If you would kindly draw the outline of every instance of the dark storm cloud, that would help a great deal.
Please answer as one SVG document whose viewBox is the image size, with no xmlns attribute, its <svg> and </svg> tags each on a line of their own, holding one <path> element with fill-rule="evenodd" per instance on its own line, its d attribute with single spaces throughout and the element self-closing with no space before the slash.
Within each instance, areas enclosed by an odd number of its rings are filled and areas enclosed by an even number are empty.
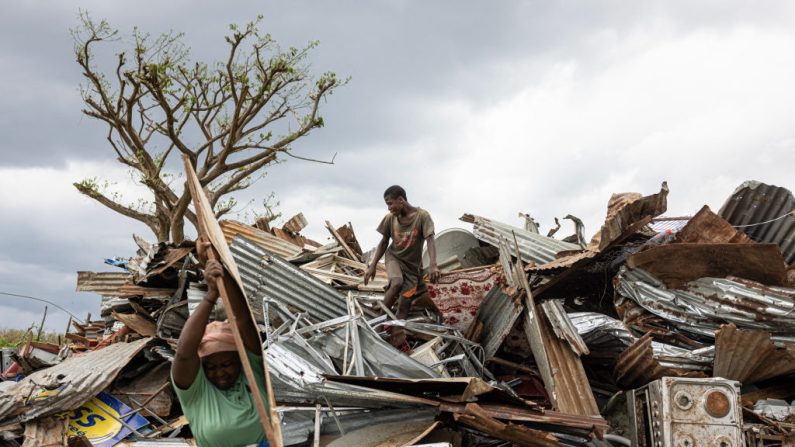
<svg viewBox="0 0 795 447">
<path fill-rule="evenodd" d="M 367 246 L 376 237 L 372 228 L 384 210 L 379 196 L 387 184 L 403 183 L 415 202 L 431 209 L 440 227 L 465 226 L 455 220 L 464 212 L 477 212 L 517 224 L 516 211 L 532 211 L 547 229 L 553 217 L 573 213 L 586 220 L 588 237 L 597 230 L 611 191 L 657 192 L 661 179 L 671 181 L 673 212 L 688 213 L 705 202 L 716 208 L 740 180 L 750 176 L 786 185 L 795 147 L 792 118 L 789 53 L 795 4 L 787 2 L 617 2 L 512 1 L 508 2 L 308 1 L 229 2 L 193 1 L 88 1 L 48 3 L 0 1 L 0 177 L 0 290 L 50 298 L 81 314 L 98 309 L 98 296 L 74 293 L 75 270 L 112 270 L 101 259 L 133 254 L 132 232 L 151 238 L 147 229 L 77 195 L 70 182 L 102 173 L 124 181 L 124 170 L 114 169 L 103 126 L 80 114 L 80 73 L 73 57 L 69 29 L 78 24 L 78 9 L 85 9 L 96 19 L 105 18 L 128 37 L 134 25 L 150 33 L 182 31 L 195 59 L 214 62 L 225 54 L 228 23 L 244 23 L 263 13 L 263 26 L 285 47 L 321 41 L 310 58 L 313 72 L 334 71 L 353 80 L 328 99 L 322 110 L 327 126 L 294 144 L 296 154 L 326 160 L 337 154 L 334 166 L 293 161 L 273 167 L 259 184 L 239 196 L 242 203 L 253 199 L 255 207 L 274 190 L 287 217 L 302 210 L 310 221 L 309 236 L 326 240 L 321 221 L 352 222 Z M 27 326 L 42 304 L 0 298 L 0 306 L 18 311 L 0 324 Z M 52 316 L 52 328 L 61 331 L 66 317 Z M 746 162 L 749 148 L 756 148 L 754 164 Z"/>
</svg>

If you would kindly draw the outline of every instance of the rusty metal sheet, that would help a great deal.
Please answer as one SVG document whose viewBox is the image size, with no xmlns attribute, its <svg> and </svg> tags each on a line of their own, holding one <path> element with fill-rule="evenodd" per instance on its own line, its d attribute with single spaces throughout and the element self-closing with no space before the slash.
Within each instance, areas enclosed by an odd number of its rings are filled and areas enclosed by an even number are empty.
<svg viewBox="0 0 795 447">
<path fill-rule="evenodd" d="M 625 389 L 631 389 L 640 387 L 665 376 L 684 377 L 707 377 L 703 372 L 664 366 L 655 357 L 651 337 L 648 333 L 642 337 L 633 345 L 622 353 L 618 358 L 614 372 L 614 377 L 618 385 Z"/>
<path fill-rule="evenodd" d="M 189 247 L 178 247 L 168 249 L 160 264 L 155 268 L 149 271 L 146 276 L 147 278 L 155 276 L 165 272 L 168 268 L 173 266 L 177 268 L 176 263 L 183 260 L 184 258 L 192 253 L 193 248 Z"/>
<path fill-rule="evenodd" d="M 714 376 L 740 381 L 745 385 L 795 372 L 795 345 L 786 345 L 782 348 L 777 348 L 767 332 L 755 330 L 740 330 L 734 325 L 724 325 L 716 333 Z"/>
<path fill-rule="evenodd" d="M 74 409 L 110 385 L 120 371 L 151 339 L 145 338 L 131 343 L 116 343 L 102 349 L 81 354 L 74 354 L 62 362 L 52 367 L 34 372 L 21 381 L 8 388 L 3 389 L 0 393 L 0 421 L 15 415 L 23 422 L 43 416 Z"/>
<path fill-rule="evenodd" d="M 561 446 L 556 437 L 546 431 L 536 430 L 522 425 L 502 422 L 494 418 L 486 411 L 477 404 L 471 403 L 466 405 L 464 411 L 459 413 L 454 413 L 454 420 L 482 432 L 501 440 L 524 446 L 537 447 L 552 447 Z"/>
<path fill-rule="evenodd" d="M 533 350 L 533 355 L 538 363 L 539 357 L 538 349 L 544 349 L 547 362 L 546 367 L 539 363 L 539 368 L 541 372 L 545 387 L 556 409 L 563 413 L 585 416 L 599 416 L 599 410 L 579 356 L 574 351 L 568 341 L 563 341 L 554 334 L 554 329 L 539 305 L 534 313 L 526 313 L 524 324 L 526 334 Z M 532 325 L 537 326 L 541 339 L 541 346 L 533 342 Z"/>
<path fill-rule="evenodd" d="M 590 312 L 568 313 L 572 323 L 591 351 L 589 358 L 602 358 L 615 359 L 628 348 L 636 343 L 638 339 L 625 323 L 603 314 Z M 691 350 L 653 340 L 652 345 L 653 354 L 662 366 L 677 368 L 697 370 L 708 370 L 712 366 L 714 355 L 714 348 L 708 346 Z"/>
<path fill-rule="evenodd" d="M 514 234 L 518 243 L 518 247 L 522 260 L 527 263 L 543 264 L 554 260 L 558 252 L 570 250 L 580 250 L 579 246 L 575 244 L 564 242 L 554 238 L 540 235 L 526 230 L 483 217 L 469 214 L 464 214 L 459 220 L 474 224 L 473 234 L 478 239 L 498 248 L 500 239 L 504 239 L 508 241 L 511 253 L 515 253 Z"/>
<path fill-rule="evenodd" d="M 608 203 L 608 213 L 604 224 L 589 245 L 589 248 L 603 250 L 632 228 L 638 226 L 638 230 L 644 225 L 649 223 L 651 219 L 664 213 L 667 208 L 667 197 L 669 189 L 666 182 L 663 182 L 659 193 L 643 197 L 636 193 L 629 193 L 613 194 Z"/>
<path fill-rule="evenodd" d="M 660 280 L 669 288 L 681 288 L 685 283 L 705 277 L 722 278 L 729 276 L 735 276 L 773 286 L 787 286 L 786 265 L 776 244 L 687 243 L 677 243 L 651 247 L 629 256 L 626 263 L 629 268 L 641 268 Z"/>
<path fill-rule="evenodd" d="M 528 265 L 526 272 L 546 273 L 558 270 L 569 268 L 586 260 L 596 257 L 599 253 L 598 251 L 590 250 L 584 250 L 586 251 L 577 252 L 564 256 L 544 264 L 537 266 Z"/>
<path fill-rule="evenodd" d="M 164 418 L 170 415 L 174 399 L 170 383 L 170 362 L 164 362 L 150 368 L 141 374 L 131 378 L 122 377 L 114 383 L 114 387 L 109 393 L 132 408 L 139 408 L 139 404 L 149 400 L 145 407 L 150 411 Z M 150 416 L 145 411 L 141 415 Z"/>
<path fill-rule="evenodd" d="M 721 207 L 718 213 L 732 225 L 740 229 L 757 242 L 775 243 L 779 246 L 786 262 L 792 266 L 795 261 L 795 217 L 791 214 L 795 209 L 795 200 L 791 191 L 785 188 L 766 184 L 756 181 L 747 181 L 740 185 Z"/>
<path fill-rule="evenodd" d="M 675 243 L 750 243 L 755 242 L 743 232 L 736 229 L 727 221 L 718 215 L 711 211 L 709 207 L 705 205 L 699 210 L 681 230 L 676 234 Z"/>
<path fill-rule="evenodd" d="M 236 236 L 240 235 L 259 246 L 285 259 L 299 255 L 302 251 L 301 247 L 281 239 L 257 228 L 234 221 L 228 220 L 224 220 L 219 222 L 225 238 L 228 245 L 231 245 Z"/>
<path fill-rule="evenodd" d="M 616 308 L 623 308 L 628 300 L 637 303 L 646 311 L 664 319 L 681 331 L 714 339 L 714 333 L 722 323 L 735 323 L 739 328 L 764 330 L 771 333 L 775 341 L 795 341 L 795 318 L 795 289 L 765 286 L 758 283 L 737 278 L 702 278 L 688 283 L 680 289 L 670 289 L 652 275 L 640 269 L 629 269 L 622 267 L 615 279 L 616 287 L 615 302 Z"/>
<path fill-rule="evenodd" d="M 23 447 L 60 447 L 64 446 L 67 435 L 67 419 L 63 419 L 56 417 L 48 417 L 28 422 L 25 426 Z"/>
<path fill-rule="evenodd" d="M 77 279 L 76 292 L 92 292 L 104 296 L 111 296 L 116 297 L 120 296 L 119 289 L 124 285 L 129 283 L 131 277 L 129 273 L 123 272 L 99 272 L 81 271 L 77 273 Z"/>
</svg>

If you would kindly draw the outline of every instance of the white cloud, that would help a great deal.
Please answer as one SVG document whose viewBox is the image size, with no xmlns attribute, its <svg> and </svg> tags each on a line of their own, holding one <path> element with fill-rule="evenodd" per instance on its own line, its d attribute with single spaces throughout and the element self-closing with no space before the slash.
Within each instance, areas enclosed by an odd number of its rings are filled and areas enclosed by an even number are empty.
<svg viewBox="0 0 795 447">
<path fill-rule="evenodd" d="M 73 187 L 72 183 L 91 178 L 106 179 L 112 182 L 109 191 L 119 192 L 125 199 L 125 203 L 133 203 L 139 198 L 150 196 L 146 190 L 133 182 L 128 173 L 120 164 L 110 161 L 71 161 L 62 167 L 0 167 L 0 201 L 6 214 L 4 225 L 14 222 L 38 233 L 47 235 L 49 240 L 66 240 L 72 238 L 98 238 L 118 237 L 119 229 L 132 229 L 131 221 L 118 215 L 91 199 L 82 195 Z M 141 232 L 145 227 L 141 226 L 135 230 Z"/>
<path fill-rule="evenodd" d="M 668 180 L 672 190 L 669 209 L 676 214 L 692 213 L 705 202 L 717 208 L 736 186 L 748 177 L 784 184 L 794 157 L 792 148 L 795 125 L 795 61 L 786 56 L 795 44 L 793 34 L 747 27 L 674 35 L 664 26 L 653 36 L 646 29 L 621 40 L 600 38 L 594 40 L 613 44 L 603 49 L 610 63 L 583 59 L 566 59 L 550 65 L 542 79 L 529 83 L 509 99 L 481 109 L 462 99 L 441 102 L 433 97 L 406 99 L 417 115 L 412 120 L 435 123 L 436 130 L 393 152 L 403 151 L 403 159 L 394 165 L 374 167 L 384 172 L 407 170 L 422 201 L 437 210 L 438 219 L 449 223 L 464 211 L 479 212 L 514 223 L 517 210 L 529 210 L 544 223 L 569 212 L 585 218 L 589 234 L 599 229 L 610 193 L 631 190 L 656 193 L 662 180 Z M 534 65 L 532 59 L 517 61 L 516 68 Z M 381 185 L 373 185 L 373 203 L 377 203 Z M 512 76 L 523 76 L 519 69 Z"/>
</svg>

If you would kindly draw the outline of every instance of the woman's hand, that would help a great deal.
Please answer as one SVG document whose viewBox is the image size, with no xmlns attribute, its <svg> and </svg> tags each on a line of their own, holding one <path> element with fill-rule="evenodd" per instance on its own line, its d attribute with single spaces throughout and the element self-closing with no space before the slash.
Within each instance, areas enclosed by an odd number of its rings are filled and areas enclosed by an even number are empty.
<svg viewBox="0 0 795 447">
<path fill-rule="evenodd" d="M 215 302 L 219 296 L 217 284 L 218 279 L 221 278 L 224 272 L 222 264 L 216 260 L 208 260 L 205 265 L 204 276 L 208 289 L 207 296 L 204 298 Z"/>
</svg>

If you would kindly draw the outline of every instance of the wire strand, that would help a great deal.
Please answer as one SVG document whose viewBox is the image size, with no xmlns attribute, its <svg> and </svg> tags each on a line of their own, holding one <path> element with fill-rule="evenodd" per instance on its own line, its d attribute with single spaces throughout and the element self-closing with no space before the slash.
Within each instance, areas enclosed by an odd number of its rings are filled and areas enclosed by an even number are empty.
<svg viewBox="0 0 795 447">
<path fill-rule="evenodd" d="M 757 223 L 741 225 L 733 225 L 734 228 L 743 228 L 756 226 L 763 225 L 777 221 L 786 217 L 795 215 L 795 210 L 793 210 L 783 215 L 767 221 Z"/>
<path fill-rule="evenodd" d="M 77 320 L 79 324 L 84 324 L 83 320 L 78 317 L 73 313 L 57 304 L 49 300 L 44 299 L 30 296 L 17 294 L 6 292 L 1 292 L 0 290 L 0 295 L 4 295 L 9 296 L 29 299 L 38 301 L 46 303 L 52 305 L 58 309 L 70 315 L 73 319 Z"/>
</svg>

